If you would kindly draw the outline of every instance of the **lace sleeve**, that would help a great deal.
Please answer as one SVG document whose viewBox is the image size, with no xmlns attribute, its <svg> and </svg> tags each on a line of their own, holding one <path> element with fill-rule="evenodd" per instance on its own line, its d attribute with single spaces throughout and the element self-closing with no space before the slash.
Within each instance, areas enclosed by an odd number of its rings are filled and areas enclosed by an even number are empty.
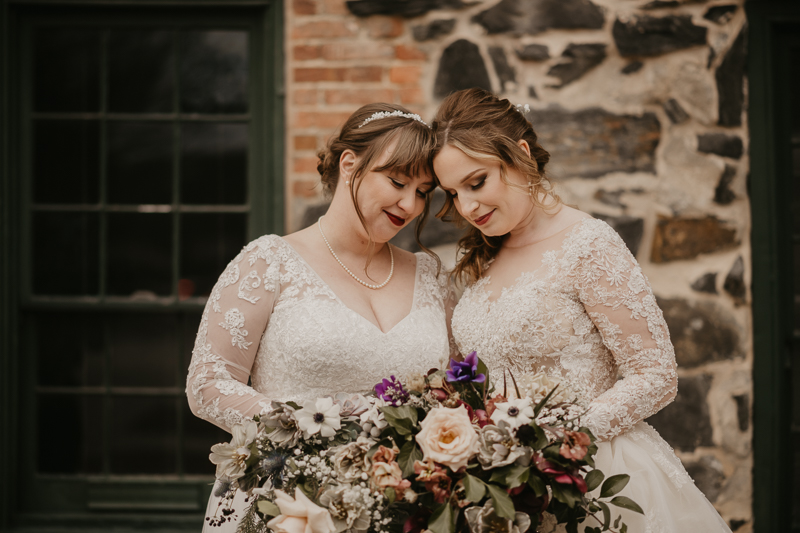
<svg viewBox="0 0 800 533">
<path fill-rule="evenodd" d="M 453 313 L 458 301 L 454 282 L 449 272 L 443 270 L 439 275 L 438 281 L 442 291 L 449 346 L 450 359 L 462 360 L 463 359 L 457 346 L 451 327 Z"/>
<path fill-rule="evenodd" d="M 582 422 L 601 440 L 607 440 L 623 432 L 641 420 L 657 412 L 673 400 L 677 392 L 677 377 L 675 356 L 666 323 L 648 282 L 636 260 L 617 233 L 605 224 L 601 224 L 599 234 L 590 235 L 585 250 L 577 264 L 575 284 L 578 296 L 612 356 L 621 377 L 614 386 L 593 400 Z"/>
<path fill-rule="evenodd" d="M 260 339 L 267 326 L 274 302 L 278 295 L 280 263 L 273 257 L 267 238 L 262 238 L 250 244 L 227 266 L 214 287 L 204 310 L 189 366 L 186 390 L 190 407 L 194 414 L 228 431 L 237 423 L 267 409 L 269 405 L 268 399 L 248 385 L 251 369 L 257 353 Z"/>
</svg>

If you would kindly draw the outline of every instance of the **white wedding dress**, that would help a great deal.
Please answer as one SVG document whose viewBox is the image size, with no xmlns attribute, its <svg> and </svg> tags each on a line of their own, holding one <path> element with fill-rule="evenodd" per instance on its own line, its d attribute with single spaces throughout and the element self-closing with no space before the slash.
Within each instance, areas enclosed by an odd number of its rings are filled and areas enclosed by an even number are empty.
<svg viewBox="0 0 800 533">
<path fill-rule="evenodd" d="M 524 375 L 543 370 L 564 382 L 590 408 L 581 421 L 599 438 L 596 466 L 607 476 L 624 473 L 632 478 L 621 494 L 633 499 L 646 511 L 644 516 L 611 506 L 613 512 L 622 514 L 631 533 L 730 532 L 729 528 L 693 482 L 669 445 L 644 420 L 671 402 L 677 390 L 676 362 L 666 323 L 641 268 L 618 234 L 607 223 L 588 217 L 553 238 L 537 270 L 522 273 L 513 284 L 495 295 L 486 289 L 489 276 L 466 288 L 453 314 L 452 333 L 462 355 L 475 351 L 488 364 L 495 384 L 502 383 L 505 368 L 511 371 L 518 381 Z"/>
<path fill-rule="evenodd" d="M 364 392 L 391 375 L 404 376 L 446 365 L 451 351 L 447 325 L 453 300 L 444 274 L 438 275 L 436 261 L 424 253 L 416 253 L 416 271 L 413 301 L 409 314 L 386 333 L 347 306 L 282 237 L 268 235 L 251 242 L 226 268 L 212 291 L 203 314 L 188 373 L 187 394 L 192 411 L 198 416 L 229 431 L 236 423 L 260 413 L 274 400 L 303 402 L 339 392 Z M 208 519 L 203 531 L 228 533 L 236 530 L 237 520 L 228 521 L 222 527 L 208 527 Z M 211 494 L 206 517 L 219 516 L 219 499 Z M 235 514 L 240 520 L 245 510 L 244 494 L 238 493 L 234 503 Z"/>
</svg>

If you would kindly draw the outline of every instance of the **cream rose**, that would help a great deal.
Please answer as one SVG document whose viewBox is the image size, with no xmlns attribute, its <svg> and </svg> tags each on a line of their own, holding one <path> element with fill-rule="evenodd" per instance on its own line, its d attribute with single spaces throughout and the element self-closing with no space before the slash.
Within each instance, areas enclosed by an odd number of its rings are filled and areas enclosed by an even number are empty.
<svg viewBox="0 0 800 533">
<path fill-rule="evenodd" d="M 299 490 L 295 488 L 295 499 L 280 490 L 275 490 L 276 497 L 275 504 L 281 509 L 281 514 L 268 522 L 267 526 L 277 533 L 334 533 L 336 529 L 329 511 L 316 505 Z"/>
<path fill-rule="evenodd" d="M 425 459 L 431 459 L 436 462 L 449 467 L 454 471 L 465 466 L 468 462 L 478 451 L 478 436 L 472 425 L 467 411 L 462 404 L 455 408 L 433 408 L 421 423 L 422 430 L 415 437 L 423 452 Z"/>
</svg>

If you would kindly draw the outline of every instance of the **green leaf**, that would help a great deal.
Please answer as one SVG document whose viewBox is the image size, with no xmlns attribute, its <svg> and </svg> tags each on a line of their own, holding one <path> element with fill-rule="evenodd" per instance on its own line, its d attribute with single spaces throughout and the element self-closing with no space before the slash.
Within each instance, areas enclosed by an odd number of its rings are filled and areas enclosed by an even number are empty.
<svg viewBox="0 0 800 533">
<path fill-rule="evenodd" d="M 580 501 L 580 496 L 576 495 L 576 491 L 572 489 L 572 486 L 562 485 L 554 482 L 551 487 L 555 499 L 565 504 L 570 508 L 574 508 L 577 502 Z"/>
<path fill-rule="evenodd" d="M 484 497 L 486 493 L 486 486 L 482 480 L 474 476 L 467 474 L 463 479 L 464 486 L 466 495 L 466 499 L 474 503 L 479 503 Z"/>
<path fill-rule="evenodd" d="M 626 524 L 624 523 L 623 523 L 620 529 L 620 533 L 627 533 L 628 529 Z"/>
<path fill-rule="evenodd" d="M 544 398 L 535 406 L 534 411 L 534 419 L 538 416 L 541 410 L 547 403 L 551 397 L 555 392 L 558 388 L 558 385 L 556 385 L 545 398 Z"/>
<path fill-rule="evenodd" d="M 629 498 L 624 496 L 616 496 L 609 502 L 618 507 L 619 507 L 642 514 L 644 513 L 641 507 L 635 502 Z"/>
<path fill-rule="evenodd" d="M 416 460 L 422 460 L 423 456 L 422 451 L 417 446 L 415 440 L 410 440 L 403 445 L 400 450 L 397 461 L 402 471 L 403 478 L 407 478 L 414 473 L 414 464 Z"/>
<path fill-rule="evenodd" d="M 270 501 L 266 500 L 259 500 L 256 505 L 257 505 L 257 510 L 264 516 L 279 516 L 281 513 L 280 508 L 274 503 Z"/>
<path fill-rule="evenodd" d="M 565 527 L 567 533 L 578 533 L 578 528 L 577 530 L 578 525 L 576 521 L 571 521 L 566 525 L 566 529 Z"/>
<path fill-rule="evenodd" d="M 605 480 L 602 486 L 600 497 L 604 498 L 612 496 L 620 492 L 628 483 L 630 479 L 630 476 L 626 474 L 621 474 L 612 476 Z"/>
<path fill-rule="evenodd" d="M 607 530 L 609 527 L 611 518 L 610 509 L 607 504 L 602 502 L 598 502 L 598 504 L 602 510 L 604 518 L 602 527 L 603 531 Z"/>
<path fill-rule="evenodd" d="M 394 488 L 390 487 L 389 487 L 384 490 L 384 496 L 388 501 L 390 506 L 396 499 L 396 492 Z"/>
<path fill-rule="evenodd" d="M 513 520 L 515 517 L 515 509 L 512 501 L 506 491 L 495 485 L 490 484 L 486 485 L 491 497 L 496 514 L 501 517 Z"/>
<path fill-rule="evenodd" d="M 285 404 L 291 407 L 296 410 L 300 410 L 302 408 L 300 405 L 293 401 L 288 401 L 290 402 L 285 402 Z"/>
<path fill-rule="evenodd" d="M 605 477 L 603 473 L 599 470 L 593 470 L 588 473 L 585 479 L 589 493 L 598 487 Z"/>
<path fill-rule="evenodd" d="M 396 407 L 386 406 L 380 408 L 388 424 L 394 428 L 400 435 L 408 435 L 412 434 L 418 420 L 417 410 L 410 406 L 404 406 Z"/>
<path fill-rule="evenodd" d="M 490 482 L 494 482 L 509 488 L 515 488 L 524 483 L 528 480 L 531 468 L 524 466 L 513 464 L 493 470 Z"/>
<path fill-rule="evenodd" d="M 622 516 L 620 515 L 619 514 L 616 520 L 615 520 L 613 525 L 614 529 L 620 528 L 619 527 Z"/>
<path fill-rule="evenodd" d="M 452 508 L 448 501 L 436 509 L 433 513 L 428 522 L 428 529 L 434 533 L 454 533 L 455 527 Z"/>
<path fill-rule="evenodd" d="M 535 475 L 530 475 L 528 480 L 528 484 L 535 493 L 537 497 L 543 496 L 547 491 L 546 486 L 543 480 L 539 476 Z"/>
</svg>

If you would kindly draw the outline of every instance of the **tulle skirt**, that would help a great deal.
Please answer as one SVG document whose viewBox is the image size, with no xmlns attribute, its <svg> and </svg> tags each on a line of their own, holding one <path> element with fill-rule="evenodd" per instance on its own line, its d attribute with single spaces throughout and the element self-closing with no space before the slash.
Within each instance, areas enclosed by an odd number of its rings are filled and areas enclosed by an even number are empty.
<svg viewBox="0 0 800 533">
<path fill-rule="evenodd" d="M 640 422 L 628 431 L 606 442 L 599 443 L 595 461 L 596 465 L 607 477 L 622 473 L 630 475 L 629 484 L 619 493 L 634 500 L 645 511 L 643 515 L 611 505 L 612 521 L 620 514 L 630 533 L 730 533 L 730 529 L 701 491 L 696 486 L 671 448 L 655 429 L 644 422 Z M 556 528 L 546 522 L 538 530 L 543 533 L 564 531 L 563 526 Z M 595 527 L 599 525 L 593 520 L 587 520 L 583 526 Z M 595 496 L 600 496 L 598 487 Z"/>
</svg>

